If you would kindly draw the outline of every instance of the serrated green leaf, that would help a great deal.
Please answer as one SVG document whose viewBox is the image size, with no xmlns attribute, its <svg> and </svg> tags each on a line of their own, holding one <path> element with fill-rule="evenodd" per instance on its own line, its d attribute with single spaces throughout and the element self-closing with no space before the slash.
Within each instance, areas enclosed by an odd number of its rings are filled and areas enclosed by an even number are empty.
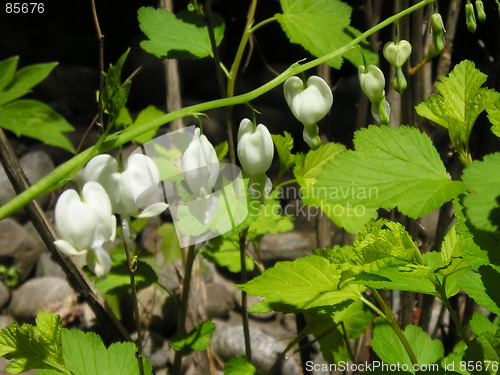
<svg viewBox="0 0 500 375">
<path fill-rule="evenodd" d="M 264 235 L 269 233 L 273 234 L 287 232 L 293 230 L 294 226 L 293 222 L 295 217 L 282 215 L 281 203 L 277 199 L 273 199 L 280 193 L 276 189 L 270 196 L 265 206 L 253 201 L 254 204 L 259 205 L 260 213 L 250 224 L 248 228 L 248 240 L 260 239 Z"/>
<path fill-rule="evenodd" d="M 272 134 L 272 139 L 277 151 L 280 162 L 280 175 L 284 174 L 294 166 L 295 162 L 295 157 L 292 152 L 293 146 L 293 138 L 291 134 L 285 131 L 283 135 Z"/>
<path fill-rule="evenodd" d="M 171 223 L 163 223 L 158 227 L 157 232 L 158 236 L 161 238 L 160 247 L 163 254 L 163 262 L 162 266 L 165 266 L 169 264 L 174 262 L 175 260 L 182 259 L 182 249 L 178 240 L 174 225 Z"/>
<path fill-rule="evenodd" d="M 180 59 L 187 58 L 191 59 L 196 58 L 200 58 L 212 55 L 212 50 L 209 37 L 208 30 L 202 17 L 194 12 L 188 11 L 180 11 L 176 15 L 164 9 L 157 9 L 150 7 L 143 7 L 138 10 L 138 18 L 141 29 L 149 39 L 141 42 L 140 45 L 145 51 L 154 55 L 159 58 L 173 58 Z M 212 13 L 215 40 L 218 46 L 223 38 L 225 26 L 222 17 L 216 13 Z"/>
<path fill-rule="evenodd" d="M 322 172 L 318 175 L 314 193 L 316 197 L 335 204 L 366 207 L 367 209 L 390 208 L 396 207 L 404 214 L 412 218 L 418 218 L 430 212 L 465 191 L 465 185 L 460 181 L 451 181 L 436 149 L 427 135 L 412 127 L 402 126 L 396 129 L 388 126 L 371 126 L 356 132 L 354 140 L 356 151 L 346 151 L 339 154 L 324 166 Z"/>
<path fill-rule="evenodd" d="M 337 50 L 350 42 L 359 32 L 350 26 L 351 8 L 350 6 L 338 0 L 280 0 L 283 13 L 274 15 L 287 36 L 292 43 L 300 44 L 314 56 L 320 57 Z M 354 49 L 329 61 L 329 65 L 336 69 L 340 69 L 344 57 L 353 63 L 356 67 L 363 64 L 363 55 L 368 64 L 376 64 L 378 60 L 376 55 L 367 49 L 362 49 Z"/>
<path fill-rule="evenodd" d="M 401 341 L 391 326 L 383 320 L 377 320 L 373 332 L 372 347 L 376 354 L 385 362 L 389 364 L 405 364 L 411 369 L 413 365 L 408 354 Z M 433 339 L 424 331 L 420 327 L 413 325 L 409 325 L 405 328 L 404 333 L 416 357 L 419 364 L 428 365 L 436 362 L 443 356 L 444 350 L 442 342 L 437 339 Z"/>
<path fill-rule="evenodd" d="M 140 112 L 134 122 L 127 128 L 130 129 L 136 128 L 148 122 L 152 121 L 161 116 L 165 113 L 153 106 L 148 106 Z M 144 144 L 150 141 L 155 137 L 157 131 L 158 130 L 154 129 L 147 132 L 142 133 L 141 135 L 133 139 L 137 143 Z"/>
<path fill-rule="evenodd" d="M 473 316 L 469 323 L 472 330 L 475 335 L 480 336 L 484 336 L 490 340 L 494 340 L 496 334 L 500 329 L 500 319 L 498 316 L 494 322 L 490 321 L 486 316 L 481 313 L 476 311 Z"/>
<path fill-rule="evenodd" d="M 32 100 L 24 99 L 18 100 L 0 107 L 0 127 L 5 129 L 11 131 L 18 136 L 27 136 L 41 141 L 46 144 L 56 146 L 64 149 L 73 153 L 74 148 L 71 142 L 61 133 L 75 130 L 64 118 L 47 105 L 38 101 Z"/>
<path fill-rule="evenodd" d="M 492 125 L 491 130 L 497 137 L 500 137 L 500 100 L 497 100 L 497 101 L 493 103 L 489 106 L 486 109 L 488 118 Z"/>
<path fill-rule="evenodd" d="M 253 365 L 249 363 L 245 356 L 240 355 L 233 358 L 224 364 L 224 375 L 258 375 L 260 374 Z"/>
<path fill-rule="evenodd" d="M 467 195 L 464 200 L 467 216 L 473 225 L 479 229 L 492 232 L 500 230 L 500 153 L 496 153 L 485 156 L 483 161 L 475 161 L 469 168 L 465 169 L 462 178 L 465 183 L 472 193 Z"/>
<path fill-rule="evenodd" d="M 460 275 L 459 282 L 465 293 L 475 300 L 478 304 L 487 309 L 495 314 L 500 314 L 500 291 L 498 287 L 500 284 L 500 274 L 491 267 L 489 266 L 480 266 L 478 272 L 468 271 Z"/>
<path fill-rule="evenodd" d="M 264 273 L 240 287 L 249 294 L 261 296 L 266 298 L 264 302 L 275 311 L 288 312 L 295 312 L 321 306 L 335 305 L 345 301 L 357 299 L 365 288 L 359 285 L 339 285 L 341 272 L 337 265 L 330 263 L 327 259 L 314 255 L 291 261 L 278 262 L 274 267 L 267 269 Z"/>
<path fill-rule="evenodd" d="M 441 245 L 441 250 L 439 253 L 433 252 L 427 252 L 424 256 L 427 265 L 437 270 L 434 271 L 445 277 L 446 277 L 456 272 L 461 272 L 472 267 L 462 258 L 462 249 L 465 245 L 463 240 L 457 233 L 456 228 L 454 225 L 446 235 Z M 439 255 L 439 262 L 432 264 L 428 260 L 431 255 Z"/>
<path fill-rule="evenodd" d="M 492 90 L 485 88 L 481 88 L 488 77 L 476 69 L 474 63 L 468 60 L 464 60 L 454 68 L 447 77 L 444 77 L 435 85 L 440 95 L 433 95 L 424 102 L 421 103 L 415 108 L 418 114 L 448 129 L 451 140 L 456 150 L 460 153 L 468 149 L 468 142 L 472 128 L 475 123 L 478 116 L 495 101 L 500 99 L 500 94 Z"/>
<path fill-rule="evenodd" d="M 495 368 L 492 364 L 498 364 L 500 360 L 499 353 L 485 337 L 478 337 L 471 340 L 462 359 L 465 365 L 473 375 L 497 375 L 498 371 L 498 367 Z M 485 364 L 489 364 L 488 368 Z"/>
<path fill-rule="evenodd" d="M 14 76 L 12 76 L 13 68 L 14 70 L 17 66 L 18 57 L 14 57 L 3 61 L 5 70 L 6 76 L 2 78 L 2 89 L 0 89 L 0 105 L 10 102 L 27 94 L 30 93 L 32 88 L 47 78 L 51 71 L 56 67 L 58 63 L 46 63 L 27 66 L 17 71 Z M 7 81 L 10 76 L 10 79 Z"/>
<path fill-rule="evenodd" d="M 14 360 L 5 367 L 11 374 L 15 374 L 35 369 L 55 369 L 66 374 L 71 374 L 64 362 L 61 343 L 61 331 L 62 325 L 60 316 L 51 313 L 40 311 L 37 316 L 36 322 L 36 326 L 25 324 L 19 327 L 17 322 L 13 322 L 10 327 L 4 328 L 0 333 L 0 357 Z"/>
<path fill-rule="evenodd" d="M 241 265 L 238 235 L 233 235 L 231 236 L 220 236 L 213 239 L 204 248 L 202 253 L 205 258 L 222 267 L 227 268 L 230 272 L 237 273 L 241 272 Z M 247 271 L 252 271 L 254 268 L 254 262 L 250 257 L 246 256 L 245 262 Z"/>
<path fill-rule="evenodd" d="M 136 346 L 132 343 L 128 342 L 124 343 L 114 343 L 107 350 L 99 336 L 92 332 L 85 333 L 78 330 L 73 330 L 63 329 L 62 334 L 62 343 L 65 363 L 74 375 L 100 375 L 104 374 L 115 375 L 134 375 L 139 373 L 138 362 L 135 355 L 137 350 Z M 147 359 L 143 359 L 145 374 L 152 375 L 152 367 Z"/>
<path fill-rule="evenodd" d="M 185 355 L 189 354 L 193 351 L 199 351 L 204 350 L 210 346 L 211 339 L 215 331 L 216 327 L 214 323 L 210 320 L 206 320 L 195 327 L 192 331 L 185 335 L 181 337 L 177 336 L 172 337 L 170 341 L 170 345 L 174 350 L 178 351 L 182 351 Z"/>
<path fill-rule="evenodd" d="M 375 209 L 367 209 L 363 206 L 357 206 L 333 204 L 326 201 L 316 195 L 315 185 L 317 181 L 317 176 L 320 175 L 325 165 L 335 159 L 341 153 L 345 151 L 345 146 L 331 142 L 321 146 L 316 150 L 311 150 L 303 157 L 296 158 L 297 160 L 294 170 L 294 174 L 301 188 L 302 201 L 306 204 L 312 206 L 317 207 L 338 226 L 343 228 L 352 233 L 357 233 L 362 230 L 365 224 L 370 220 L 375 218 L 377 214 Z"/>
<path fill-rule="evenodd" d="M 454 212 L 457 220 L 456 229 L 457 233 L 460 238 L 460 246 L 463 258 L 469 264 L 476 270 L 481 266 L 490 266 L 498 272 L 500 272 L 500 252 L 497 251 L 500 247 L 500 232 L 491 232 L 480 230 L 473 226 L 464 214 L 462 205 L 458 201 L 454 201 Z"/>
<path fill-rule="evenodd" d="M 409 291 L 427 294 L 436 295 L 436 290 L 434 284 L 430 281 L 428 277 L 421 276 L 419 277 L 409 273 L 402 272 L 395 268 L 385 267 L 373 273 L 361 273 L 355 276 L 355 282 L 359 283 L 368 287 L 386 290 L 396 290 Z"/>
</svg>

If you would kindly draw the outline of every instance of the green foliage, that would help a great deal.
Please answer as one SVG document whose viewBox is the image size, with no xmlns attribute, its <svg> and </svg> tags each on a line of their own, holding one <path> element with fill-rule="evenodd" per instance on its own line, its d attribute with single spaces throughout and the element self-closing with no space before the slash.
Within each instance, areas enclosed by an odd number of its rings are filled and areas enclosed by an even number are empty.
<svg viewBox="0 0 500 375">
<path fill-rule="evenodd" d="M 467 195 L 464 200 L 464 205 L 466 209 L 467 215 L 473 225 L 478 229 L 492 232 L 500 230 L 500 153 L 496 153 L 485 156 L 483 161 L 477 161 L 464 171 L 463 176 L 463 180 L 472 193 Z"/>
<path fill-rule="evenodd" d="M 222 161 L 224 157 L 228 154 L 229 148 L 228 143 L 229 142 L 225 141 L 219 144 L 214 147 L 215 150 L 219 161 Z"/>
<path fill-rule="evenodd" d="M 285 131 L 283 135 L 272 134 L 272 139 L 277 151 L 280 162 L 280 166 L 279 177 L 285 173 L 293 167 L 295 163 L 295 156 L 292 152 L 293 146 L 293 139 L 289 132 Z"/>
<path fill-rule="evenodd" d="M 0 121 L 1 127 L 12 132 L 18 136 L 27 136 L 41 141 L 46 144 L 56 146 L 64 149 L 73 153 L 74 148 L 71 142 L 61 133 L 75 130 L 64 118 L 48 106 L 38 101 L 32 100 L 24 99 L 15 101 L 0 107 Z"/>
<path fill-rule="evenodd" d="M 468 60 L 464 60 L 454 68 L 447 77 L 443 77 L 436 85 L 439 95 L 433 95 L 415 108 L 418 114 L 448 129 L 450 138 L 455 148 L 463 158 L 468 156 L 468 144 L 471 131 L 479 114 L 489 107 L 496 101 L 500 100 L 500 94 L 492 90 L 481 87 L 488 77 L 476 69 L 474 63 Z"/>
<path fill-rule="evenodd" d="M 353 284 L 344 286 L 340 284 L 341 271 L 338 266 L 319 256 L 313 255 L 293 261 L 278 262 L 274 267 L 267 270 L 261 275 L 240 287 L 249 294 L 261 296 L 267 298 L 257 308 L 259 312 L 269 311 L 294 312 L 301 311 L 316 307 L 335 305 L 345 301 L 357 299 L 365 287 Z"/>
<path fill-rule="evenodd" d="M 32 88 L 47 78 L 50 73 L 57 65 L 57 63 L 48 63 L 31 65 L 20 69 L 16 71 L 19 58 L 17 55 L 0 62 L 0 105 L 3 105 L 30 93 Z"/>
<path fill-rule="evenodd" d="M 224 375 L 260 375 L 261 373 L 257 371 L 253 365 L 249 363 L 245 356 L 237 356 L 225 363 L 224 368 Z"/>
<path fill-rule="evenodd" d="M 215 331 L 216 327 L 214 323 L 210 320 L 206 320 L 195 327 L 192 331 L 185 335 L 181 337 L 177 336 L 172 337 L 170 341 L 170 345 L 174 350 L 178 351 L 182 351 L 184 355 L 188 355 L 193 351 L 199 350 L 198 351 L 204 350 L 210 346 L 211 339 Z"/>
<path fill-rule="evenodd" d="M 112 125 L 126 104 L 130 90 L 131 84 L 130 80 L 122 83 L 121 78 L 123 66 L 131 49 L 128 49 L 119 59 L 115 65 L 110 64 L 108 70 L 104 75 L 105 79 L 102 97 L 102 101 L 105 111 L 111 116 L 110 123 Z"/>
<path fill-rule="evenodd" d="M 317 177 L 314 194 L 321 199 L 334 204 L 361 206 L 367 209 L 390 208 L 396 207 L 404 214 L 412 218 L 417 218 L 429 213 L 465 191 L 464 183 L 450 179 L 436 149 L 427 135 L 412 127 L 402 126 L 396 129 L 388 126 L 371 126 L 356 132 L 354 140 L 355 151 L 346 151 L 339 154 L 327 163 Z"/>
<path fill-rule="evenodd" d="M 165 113 L 152 105 L 145 108 L 139 113 L 134 122 L 132 119 L 127 109 L 124 107 L 121 108 L 120 113 L 117 119 L 117 125 L 121 125 L 128 129 L 133 129 L 139 127 L 144 124 L 154 120 L 163 115 Z M 140 144 L 144 144 L 150 141 L 154 138 L 156 134 L 156 130 L 155 129 L 145 132 L 138 136 L 132 140 Z"/>
<path fill-rule="evenodd" d="M 489 266 L 482 266 L 478 268 L 477 272 L 469 271 L 460 275 L 459 283 L 467 295 L 474 299 L 475 302 L 497 315 L 500 314 L 500 291 L 498 287 L 500 284 L 500 274 L 496 270 Z"/>
<path fill-rule="evenodd" d="M 208 31 L 202 16 L 192 11 L 184 10 L 175 14 L 163 9 L 157 9 L 150 7 L 143 7 L 138 10 L 138 19 L 140 24 L 140 28 L 149 39 L 141 42 L 141 46 L 145 51 L 154 55 L 159 58 L 165 58 L 178 59 L 187 58 L 191 59 L 212 56 L 212 51 Z M 222 17 L 214 12 L 213 17 L 214 34 L 217 46 L 223 39 L 225 26 Z"/>
<path fill-rule="evenodd" d="M 171 223 L 163 223 L 158 227 L 157 232 L 158 236 L 161 238 L 160 243 L 160 248 L 163 254 L 163 262 L 162 266 L 165 266 L 175 261 L 175 260 L 182 259 L 182 250 L 179 243 L 175 229 L 174 225 Z"/>
<path fill-rule="evenodd" d="M 497 100 L 497 101 L 493 103 L 489 106 L 486 109 L 488 115 L 488 119 L 489 119 L 492 125 L 491 129 L 493 133 L 494 134 L 498 137 L 500 137 L 500 100 Z"/>
<path fill-rule="evenodd" d="M 332 162 L 337 156 L 345 151 L 345 146 L 334 143 L 328 143 L 319 147 L 318 149 L 309 151 L 305 156 L 297 156 L 294 170 L 294 174 L 302 190 L 300 190 L 304 204 L 317 207 L 338 226 L 344 228 L 348 231 L 354 233 L 361 231 L 366 223 L 371 219 L 375 218 L 377 214 L 375 209 L 367 209 L 363 207 L 352 206 L 351 204 L 344 205 L 331 203 L 318 195 L 315 189 L 318 180 L 318 176 L 322 173 L 327 163 Z"/>
<path fill-rule="evenodd" d="M 385 363 L 405 365 L 412 369 L 412 363 L 409 356 L 400 339 L 391 326 L 379 318 L 374 326 L 373 333 L 372 346 L 375 352 Z M 428 365 L 433 363 L 437 363 L 444 353 L 443 345 L 438 339 L 433 339 L 419 327 L 413 325 L 409 325 L 405 328 L 404 333 L 420 365 Z"/>
<path fill-rule="evenodd" d="M 237 273 L 241 271 L 241 267 L 239 243 L 239 235 L 234 235 L 228 236 L 224 235 L 212 239 L 207 246 L 205 246 L 202 253 L 205 258 L 218 265 L 227 268 L 230 272 Z M 254 262 L 250 257 L 246 256 L 245 262 L 247 271 L 252 271 L 254 268 Z"/>
<path fill-rule="evenodd" d="M 300 44 L 314 56 L 320 57 L 332 52 L 348 44 L 359 32 L 350 26 L 351 7 L 339 0 L 280 0 L 283 13 L 274 15 L 292 43 Z M 368 64 L 377 64 L 378 57 L 366 48 L 351 50 L 329 61 L 329 65 L 337 69 L 341 67 L 344 57 L 353 63 L 356 67 L 363 64 L 363 56 Z"/>
<path fill-rule="evenodd" d="M 36 326 L 25 324 L 19 327 L 17 322 L 13 322 L 11 326 L 0 331 L 0 357 L 14 360 L 6 366 L 6 370 L 11 374 L 15 374 L 35 369 L 55 369 L 65 374 L 70 374 L 70 371 L 66 368 L 63 356 L 61 342 L 61 330 L 62 328 L 60 316 L 44 312 L 39 312 L 36 321 Z"/>
</svg>

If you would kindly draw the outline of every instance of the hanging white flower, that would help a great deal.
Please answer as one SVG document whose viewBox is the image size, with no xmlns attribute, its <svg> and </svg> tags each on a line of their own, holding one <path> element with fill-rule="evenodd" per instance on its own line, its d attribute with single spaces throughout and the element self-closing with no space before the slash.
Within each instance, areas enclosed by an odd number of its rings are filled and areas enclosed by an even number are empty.
<svg viewBox="0 0 500 375">
<path fill-rule="evenodd" d="M 254 130 L 252 122 L 246 118 L 241 121 L 238 133 L 238 140 L 237 151 L 238 157 L 243 169 L 248 175 L 253 176 L 266 173 L 270 167 L 274 156 L 274 146 L 272 138 L 267 127 L 261 124 L 257 125 Z"/>
<path fill-rule="evenodd" d="M 111 260 L 108 254 L 102 247 L 105 242 L 114 240 L 116 225 L 116 218 L 112 215 L 111 202 L 103 187 L 98 182 L 87 182 L 83 188 L 81 197 L 75 190 L 71 189 L 64 191 L 59 198 L 55 210 L 55 225 L 60 238 L 54 242 L 57 248 L 68 255 L 76 255 L 87 254 L 87 264 L 90 270 L 99 277 L 104 277 L 108 274 L 111 267 Z"/>
</svg>

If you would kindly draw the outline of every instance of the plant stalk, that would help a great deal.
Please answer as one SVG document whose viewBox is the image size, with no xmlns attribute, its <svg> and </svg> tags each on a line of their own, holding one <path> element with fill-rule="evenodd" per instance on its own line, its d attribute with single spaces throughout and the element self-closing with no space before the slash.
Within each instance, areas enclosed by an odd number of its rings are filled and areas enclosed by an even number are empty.
<svg viewBox="0 0 500 375">
<path fill-rule="evenodd" d="M 397 322 L 391 309 L 388 307 L 383 299 L 375 288 L 369 288 L 372 294 L 382 310 L 385 316 L 385 318 L 394 330 L 401 341 L 407 352 L 413 365 L 419 364 L 417 358 L 413 350 L 404 333 L 401 329 Z"/>
<path fill-rule="evenodd" d="M 180 303 L 178 319 L 177 324 L 177 336 L 180 337 L 186 334 L 186 323 L 188 308 L 188 304 L 190 292 L 190 287 L 192 276 L 192 272 L 195 259 L 196 255 L 195 249 L 195 245 L 190 245 L 187 249 L 187 253 L 185 267 L 182 292 Z M 181 375 L 181 368 L 183 353 L 180 351 L 175 351 L 174 362 L 172 374 L 175 375 Z"/>
<path fill-rule="evenodd" d="M 245 347 L 245 353 L 248 361 L 251 362 L 252 358 L 252 353 L 250 336 L 249 327 L 249 320 L 247 308 L 247 294 L 243 289 L 241 292 L 242 318 L 242 322 L 244 335 Z M 247 282 L 246 259 L 246 250 L 247 244 L 246 239 L 248 232 L 248 228 L 245 228 L 240 234 L 239 241 L 240 255 L 241 277 L 241 284 L 245 284 Z"/>
</svg>

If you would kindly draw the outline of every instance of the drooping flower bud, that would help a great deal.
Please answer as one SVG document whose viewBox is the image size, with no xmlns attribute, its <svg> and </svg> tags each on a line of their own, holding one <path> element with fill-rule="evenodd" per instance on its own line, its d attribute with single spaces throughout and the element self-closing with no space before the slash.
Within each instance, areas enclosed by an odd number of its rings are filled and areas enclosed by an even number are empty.
<svg viewBox="0 0 500 375">
<path fill-rule="evenodd" d="M 446 32 L 442 18 L 440 14 L 436 12 L 431 17 L 431 31 L 433 40 L 433 44 L 437 52 L 440 54 L 444 51 L 445 45 L 445 32 Z"/>
<path fill-rule="evenodd" d="M 239 128 L 237 151 L 238 157 L 243 169 L 248 175 L 253 176 L 266 173 L 272 162 L 274 154 L 274 145 L 271 135 L 268 130 L 264 125 L 260 124 L 254 129 L 252 121 L 246 118 L 241 121 Z"/>
<path fill-rule="evenodd" d="M 475 6 L 478 18 L 481 23 L 484 23 L 486 20 L 486 14 L 484 9 L 484 5 L 482 1 L 480 0 L 476 0 L 475 2 Z"/>
<path fill-rule="evenodd" d="M 91 181 L 84 185 L 82 191 L 82 197 L 73 189 L 65 190 L 58 199 L 55 210 L 55 220 L 56 230 L 61 238 L 53 242 L 59 250 L 69 255 L 76 255 L 87 254 L 87 265 L 93 273 L 102 278 L 108 274 L 111 267 L 111 259 L 102 246 L 105 242 L 114 240 L 116 228 L 116 218 L 112 214 L 111 203 L 105 190 L 99 183 Z"/>
<path fill-rule="evenodd" d="M 474 33 L 475 32 L 477 28 L 477 24 L 475 14 L 474 7 L 469 0 L 465 6 L 465 10 L 466 22 L 468 28 L 470 32 Z"/>
<path fill-rule="evenodd" d="M 287 79 L 284 84 L 284 94 L 286 102 L 294 115 L 304 126 L 304 131 L 303 135 L 304 139 L 311 149 L 315 149 L 319 147 L 321 143 L 318 133 L 318 128 L 316 123 L 324 117 L 330 110 L 333 103 L 333 95 L 329 86 L 323 79 L 317 76 L 312 76 L 308 78 L 306 86 L 299 77 L 294 76 Z"/>
<path fill-rule="evenodd" d="M 365 66 L 359 66 L 358 71 L 358 76 L 360 83 L 361 89 L 372 103 L 376 103 L 380 101 L 385 99 L 385 78 L 383 73 L 376 65 L 370 65 L 366 68 Z"/>
<path fill-rule="evenodd" d="M 200 129 L 196 127 L 193 138 L 182 156 L 182 165 L 184 172 L 184 178 L 195 199 L 190 204 L 189 208 L 191 213 L 203 224 L 208 224 L 215 214 L 218 208 L 217 200 L 211 195 L 219 174 L 220 165 L 214 148 L 206 136 L 200 133 Z"/>
<path fill-rule="evenodd" d="M 393 81 L 393 86 L 396 92 L 400 93 L 401 94 L 406 90 L 407 86 L 407 81 L 401 67 L 397 67 L 399 68 L 396 68 L 395 75 Z"/>
<path fill-rule="evenodd" d="M 306 126 L 308 125 L 315 124 L 325 116 L 330 110 L 333 103 L 333 97 L 331 89 L 323 79 L 317 76 L 313 76 L 309 77 L 305 86 L 303 81 L 299 77 L 295 76 L 287 79 L 284 84 L 284 95 L 287 103 L 295 117 Z"/>
<path fill-rule="evenodd" d="M 408 60 L 412 51 L 412 47 L 410 43 L 406 40 L 402 40 L 397 43 L 391 42 L 386 43 L 383 50 L 383 54 L 386 59 L 390 64 L 396 68 L 402 67 L 404 63 Z"/>
</svg>

